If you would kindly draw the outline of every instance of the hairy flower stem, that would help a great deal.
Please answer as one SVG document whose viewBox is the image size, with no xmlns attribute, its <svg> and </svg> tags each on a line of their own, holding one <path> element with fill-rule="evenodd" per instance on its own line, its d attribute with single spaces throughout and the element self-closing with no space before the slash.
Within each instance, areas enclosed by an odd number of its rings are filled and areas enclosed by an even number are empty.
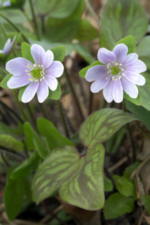
<svg viewBox="0 0 150 225">
<path fill-rule="evenodd" d="M 70 136 L 68 128 L 66 121 L 66 118 L 65 117 L 63 108 L 61 103 L 59 100 L 58 104 L 58 108 L 60 113 L 60 115 L 62 122 L 65 133 L 67 137 L 71 137 Z"/>
<path fill-rule="evenodd" d="M 5 15 L 0 14 L 0 18 L 1 16 L 6 22 L 7 20 L 8 24 L 10 24 L 17 32 L 21 34 L 22 37 L 25 42 L 29 43 L 28 39 L 21 31 L 9 18 L 4 16 Z"/>
<path fill-rule="evenodd" d="M 40 39 L 40 34 L 38 24 L 37 19 L 34 8 L 33 3 L 33 1 L 31 0 L 29 0 L 30 10 L 31 8 L 32 17 L 34 25 L 34 26 L 38 39 Z"/>
<path fill-rule="evenodd" d="M 66 79 L 70 88 L 72 95 L 74 99 L 74 101 L 77 107 L 78 111 L 80 115 L 81 120 L 82 122 L 85 118 L 85 117 L 82 110 L 80 103 L 76 94 L 76 92 L 73 85 L 72 86 L 72 82 L 71 82 L 69 74 L 68 74 L 66 70 L 65 73 Z"/>
</svg>

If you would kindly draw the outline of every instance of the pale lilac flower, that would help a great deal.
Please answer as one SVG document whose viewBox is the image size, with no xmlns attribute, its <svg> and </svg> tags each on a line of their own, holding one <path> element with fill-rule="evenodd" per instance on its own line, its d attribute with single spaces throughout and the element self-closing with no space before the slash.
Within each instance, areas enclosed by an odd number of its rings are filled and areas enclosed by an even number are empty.
<svg viewBox="0 0 150 225">
<path fill-rule="evenodd" d="M 103 93 L 105 100 L 109 103 L 114 100 L 117 104 L 123 101 L 123 92 L 125 92 L 132 98 L 137 98 L 138 94 L 138 89 L 136 85 L 143 86 L 146 82 L 144 77 L 139 73 L 145 72 L 147 70 L 145 63 L 138 59 L 138 55 L 135 53 L 126 54 L 128 53 L 128 47 L 124 44 L 119 44 L 111 51 L 104 48 L 99 49 L 97 57 L 100 62 L 105 65 L 98 65 L 94 66 L 87 71 L 86 78 L 87 82 L 92 82 L 90 89 L 92 93 L 97 93 L 103 89 Z"/>
<path fill-rule="evenodd" d="M 8 0 L 2 2 L 1 1 L 0 6 L 4 7 L 8 7 L 11 6 L 11 2 Z"/>
<path fill-rule="evenodd" d="M 10 52 L 14 44 L 15 40 L 16 39 L 11 40 L 10 37 L 6 42 L 3 49 L 1 51 L 0 49 L 0 54 L 4 55 L 8 55 Z"/>
<path fill-rule="evenodd" d="M 34 44 L 31 47 L 31 54 L 34 60 L 34 63 L 24 58 L 20 57 L 15 58 L 7 62 L 6 66 L 6 70 L 11 74 L 14 75 L 8 80 L 7 85 L 10 89 L 19 88 L 27 85 L 22 95 L 21 100 L 22 102 L 27 103 L 31 101 L 37 93 L 37 95 L 38 101 L 41 103 L 45 101 L 49 94 L 49 89 L 54 92 L 57 88 L 58 84 L 57 78 L 61 76 L 63 73 L 64 69 L 63 64 L 59 61 L 54 61 L 54 57 L 53 52 L 49 50 L 45 51 L 40 45 Z"/>
</svg>

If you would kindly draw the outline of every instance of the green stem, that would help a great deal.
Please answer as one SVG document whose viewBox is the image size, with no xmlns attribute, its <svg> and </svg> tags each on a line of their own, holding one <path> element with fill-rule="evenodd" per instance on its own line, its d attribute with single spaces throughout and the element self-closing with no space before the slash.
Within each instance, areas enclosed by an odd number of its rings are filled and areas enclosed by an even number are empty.
<svg viewBox="0 0 150 225">
<path fill-rule="evenodd" d="M 32 15 L 32 20 L 33 18 L 34 27 L 38 38 L 39 40 L 40 36 L 38 25 L 37 19 L 34 8 L 33 4 L 33 0 L 29 0 L 30 7 Z"/>
<path fill-rule="evenodd" d="M 85 118 L 81 107 L 80 103 L 76 94 L 76 92 L 73 85 L 72 86 L 72 82 L 71 82 L 69 74 L 65 71 L 66 80 L 67 80 L 69 86 L 72 93 L 72 95 L 74 99 L 74 101 L 76 105 L 81 118 L 81 120 L 82 122 Z"/>
<path fill-rule="evenodd" d="M 65 117 L 62 105 L 60 101 L 58 103 L 58 107 L 60 114 L 61 119 L 62 121 L 66 136 L 69 137 L 70 136 L 68 128 Z"/>
<path fill-rule="evenodd" d="M 28 39 L 27 38 L 16 25 L 12 22 L 11 21 L 9 18 L 4 16 L 5 15 L 0 14 L 0 18 L 1 17 L 11 25 L 17 32 L 21 34 L 23 39 L 24 39 L 25 42 L 29 43 Z"/>
</svg>

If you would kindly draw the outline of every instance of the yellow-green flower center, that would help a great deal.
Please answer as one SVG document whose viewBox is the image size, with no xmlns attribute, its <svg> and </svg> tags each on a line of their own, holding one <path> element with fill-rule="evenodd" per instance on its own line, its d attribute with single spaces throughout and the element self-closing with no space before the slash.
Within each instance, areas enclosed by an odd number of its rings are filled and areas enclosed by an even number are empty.
<svg viewBox="0 0 150 225">
<path fill-rule="evenodd" d="M 118 75 L 121 71 L 120 67 L 115 65 L 111 67 L 111 74 L 114 75 Z"/>
<path fill-rule="evenodd" d="M 35 65 L 30 72 L 32 77 L 36 80 L 37 80 L 41 79 L 44 75 L 44 71 L 42 67 L 43 66 L 37 65 Z"/>
</svg>

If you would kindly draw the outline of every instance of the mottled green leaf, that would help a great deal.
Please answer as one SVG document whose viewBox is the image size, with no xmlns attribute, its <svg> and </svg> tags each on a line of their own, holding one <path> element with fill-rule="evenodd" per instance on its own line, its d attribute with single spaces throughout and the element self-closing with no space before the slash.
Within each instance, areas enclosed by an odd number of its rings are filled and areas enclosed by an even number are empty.
<svg viewBox="0 0 150 225">
<path fill-rule="evenodd" d="M 101 143 L 107 140 L 117 131 L 123 126 L 127 123 L 131 122 L 132 121 L 136 119 L 132 116 L 132 115 L 121 110 L 115 109 L 106 108 L 99 111 L 95 112 L 87 118 L 87 119 L 83 124 L 80 129 L 80 137 L 83 142 L 86 146 L 91 146 L 97 143 Z"/>
<path fill-rule="evenodd" d="M 93 148 L 88 150 L 88 154 L 82 159 L 81 157 L 80 162 L 81 167 L 78 166 L 79 172 L 74 177 L 72 176 L 70 180 L 66 180 L 68 181 L 62 185 L 59 192 L 61 199 L 72 205 L 74 205 L 87 210 L 97 210 L 103 207 L 104 203 L 104 180 L 103 176 L 104 154 L 104 149 L 102 145 L 98 145 L 93 147 Z"/>
<path fill-rule="evenodd" d="M 128 178 L 121 176 L 123 177 L 116 175 L 113 176 L 113 177 L 116 187 L 116 188 L 120 193 L 121 194 L 127 197 L 134 196 L 135 196 L 135 186 L 133 182 L 134 181 L 132 181 Z"/>
<path fill-rule="evenodd" d="M 49 91 L 49 98 L 53 100 L 59 100 L 61 98 L 62 92 L 60 85 L 58 85 L 57 89 L 54 91 Z"/>
<path fill-rule="evenodd" d="M 100 40 L 101 46 L 107 47 L 111 49 L 115 44 L 115 42 L 116 42 L 125 36 L 129 35 L 133 35 L 136 39 L 138 41 L 143 37 L 147 30 L 148 26 L 148 20 L 145 12 L 138 0 L 108 0 L 102 11 L 101 18 L 101 31 Z"/>
<path fill-rule="evenodd" d="M 52 122 L 46 119 L 42 118 L 38 118 L 37 123 L 37 127 L 39 131 L 39 132 L 42 136 L 46 137 L 49 145 L 49 147 L 53 149 L 54 148 L 63 147 L 69 145 L 73 145 L 73 143 L 67 138 L 62 135 L 53 124 Z"/>
<path fill-rule="evenodd" d="M 34 201 L 39 202 L 50 196 L 59 189 L 62 184 L 66 181 L 67 181 L 78 172 L 78 168 L 80 167 L 79 155 L 74 148 L 70 146 L 71 147 L 65 147 L 65 149 L 59 149 L 52 152 L 43 162 L 39 167 L 34 178 L 32 190 L 33 190 L 33 197 Z"/>
<path fill-rule="evenodd" d="M 124 215 L 133 211 L 134 209 L 134 199 L 130 197 L 126 197 L 118 193 L 113 193 L 115 194 L 110 195 L 106 201 L 104 208 L 104 215 L 106 219 L 114 219 Z"/>
<path fill-rule="evenodd" d="M 93 148 L 88 150 L 87 156 L 81 157 L 80 156 L 75 148 L 69 146 L 61 149 L 55 149 L 43 163 L 39 167 L 33 181 L 33 197 L 34 201 L 39 202 L 52 195 L 54 192 L 59 191 L 60 198 L 64 201 L 72 205 L 89 210 L 96 210 L 102 208 L 104 204 L 104 188 L 103 173 L 104 153 L 104 149 L 102 145 L 98 145 Z"/>
</svg>

